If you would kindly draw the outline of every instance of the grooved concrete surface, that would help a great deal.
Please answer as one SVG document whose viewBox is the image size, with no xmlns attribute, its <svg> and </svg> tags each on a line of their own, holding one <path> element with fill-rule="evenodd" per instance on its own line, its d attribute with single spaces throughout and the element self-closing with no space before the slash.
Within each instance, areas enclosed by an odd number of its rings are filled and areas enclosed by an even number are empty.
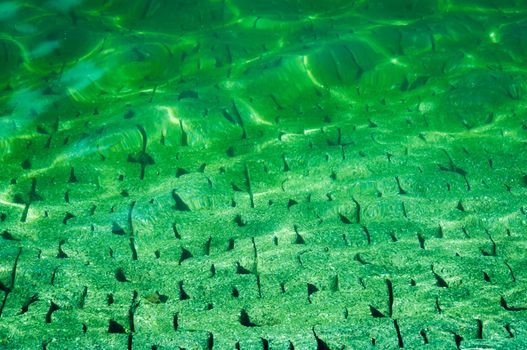
<svg viewBox="0 0 527 350">
<path fill-rule="evenodd" d="M 523 1 L 504 0 L 366 1 L 225 0 L 161 1 L 35 1 L 0 2 L 0 349 L 415 349 L 527 349 L 527 116 L 526 112 L 527 10 Z"/>
</svg>

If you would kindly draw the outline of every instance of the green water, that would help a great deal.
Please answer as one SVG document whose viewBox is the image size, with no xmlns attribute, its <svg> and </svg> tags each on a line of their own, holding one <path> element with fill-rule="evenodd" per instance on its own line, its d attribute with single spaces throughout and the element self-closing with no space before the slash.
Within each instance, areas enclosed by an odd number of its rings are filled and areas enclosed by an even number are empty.
<svg viewBox="0 0 527 350">
<path fill-rule="evenodd" d="M 0 1 L 0 349 L 415 349 L 527 349 L 527 3 L 522 0 L 279 0 L 114 0 Z"/>
</svg>

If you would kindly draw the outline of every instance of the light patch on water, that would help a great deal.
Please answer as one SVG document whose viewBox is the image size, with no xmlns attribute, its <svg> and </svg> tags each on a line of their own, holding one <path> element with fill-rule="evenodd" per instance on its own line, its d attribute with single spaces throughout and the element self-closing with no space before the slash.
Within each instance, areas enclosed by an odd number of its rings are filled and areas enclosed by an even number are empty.
<svg viewBox="0 0 527 350">
<path fill-rule="evenodd" d="M 43 95 L 41 90 L 33 90 L 28 88 L 26 89 L 18 90 L 12 94 L 11 98 L 7 104 L 12 110 L 11 114 L 0 118 L 0 137 L 6 137 L 18 135 L 18 132 L 23 130 L 27 131 L 28 126 L 55 101 L 55 98 Z"/>
<path fill-rule="evenodd" d="M 59 41 L 46 41 L 48 42 L 43 42 L 41 43 L 33 49 L 30 53 L 30 57 L 33 59 L 41 57 L 46 55 L 52 52 L 56 49 L 60 47 L 60 45 Z"/>
<path fill-rule="evenodd" d="M 33 25 L 28 23 L 20 22 L 21 23 L 16 23 L 14 24 L 14 28 L 18 33 L 25 34 L 33 34 L 37 32 L 38 30 L 38 28 L 37 27 Z"/>
<path fill-rule="evenodd" d="M 434 104 L 431 102 L 421 102 L 418 108 L 421 113 L 426 113 L 432 111 L 434 108 Z"/>
<path fill-rule="evenodd" d="M 304 135 L 314 134 L 316 133 L 320 133 L 321 131 L 321 129 L 319 128 L 314 128 L 310 129 L 305 129 L 304 131 Z"/>
<path fill-rule="evenodd" d="M 180 120 L 177 118 L 176 113 L 176 108 L 171 106 L 157 106 L 157 109 L 165 112 L 168 118 L 168 121 L 173 124 L 179 125 Z"/>
<path fill-rule="evenodd" d="M 307 55 L 306 55 L 302 57 L 302 62 L 308 77 L 312 83 L 316 86 L 320 88 L 325 88 L 325 86 L 318 81 L 309 67 L 309 59 Z"/>
<path fill-rule="evenodd" d="M 14 1 L 7 1 L 5 2 L 1 2 L 0 5 L 0 21 L 4 21 L 14 17 L 19 10 L 21 5 Z"/>
<path fill-rule="evenodd" d="M 77 93 L 75 92 L 85 88 L 97 80 L 104 76 L 104 70 L 96 66 L 93 62 L 89 61 L 81 61 L 68 70 L 63 74 L 61 79 L 61 83 L 65 84 L 69 92 L 72 94 Z"/>
<path fill-rule="evenodd" d="M 32 116 L 37 115 L 43 112 L 52 101 L 51 101 L 43 95 L 41 90 L 22 89 L 14 92 L 9 102 L 9 106 L 14 107 L 14 110 L 11 116 L 18 120 L 25 120 Z"/>
<path fill-rule="evenodd" d="M 224 80 L 226 81 L 222 81 L 220 86 L 225 89 L 228 90 L 235 90 L 243 88 L 243 86 L 239 81 L 229 80 Z"/>
<path fill-rule="evenodd" d="M 489 38 L 492 43 L 497 43 L 498 41 L 497 34 L 495 32 L 491 32 L 489 35 Z"/>
<path fill-rule="evenodd" d="M 71 9 L 79 5 L 84 1 L 82 0 L 52 0 L 46 3 L 48 4 L 46 5 L 57 10 L 61 12 L 67 13 L 67 12 L 71 11 Z"/>
<path fill-rule="evenodd" d="M 247 109 L 249 118 L 253 120 L 256 123 L 262 125 L 273 125 L 271 121 L 265 120 L 265 119 L 254 107 L 245 101 L 240 99 L 238 102 L 245 109 Z"/>
<path fill-rule="evenodd" d="M 8 201 L 7 201 L 1 198 L 0 199 L 0 204 L 7 205 L 5 206 L 17 207 L 22 209 L 26 206 L 23 204 L 16 203 Z"/>
</svg>

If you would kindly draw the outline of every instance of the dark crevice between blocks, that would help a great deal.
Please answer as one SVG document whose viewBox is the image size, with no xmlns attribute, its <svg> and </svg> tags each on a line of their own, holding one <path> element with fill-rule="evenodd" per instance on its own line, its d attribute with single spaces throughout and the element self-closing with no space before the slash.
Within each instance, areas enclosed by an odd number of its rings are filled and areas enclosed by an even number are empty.
<svg viewBox="0 0 527 350">
<path fill-rule="evenodd" d="M 47 350 L 47 346 L 52 342 L 52 339 L 48 339 L 46 340 L 42 340 L 41 344 L 42 348 L 42 350 Z"/>
<path fill-rule="evenodd" d="M 127 233 L 124 230 L 118 223 L 114 222 L 112 224 L 112 233 L 118 235 L 124 235 Z"/>
<path fill-rule="evenodd" d="M 361 206 L 357 200 L 353 197 L 352 196 L 352 201 L 354 202 L 356 206 L 355 221 L 355 222 L 360 224 L 361 214 Z"/>
<path fill-rule="evenodd" d="M 139 307 L 138 294 L 134 289 L 131 304 L 129 308 L 128 314 L 129 328 L 130 331 L 128 335 L 128 350 L 132 350 L 133 348 L 133 336 L 135 332 L 135 327 L 134 316 L 138 307 Z"/>
<path fill-rule="evenodd" d="M 19 247 L 18 252 L 15 258 L 12 271 L 11 270 L 9 285 L 4 285 L 0 280 L 0 288 L 4 293 L 4 297 L 1 304 L 0 305 L 0 318 L 2 315 L 2 313 L 6 304 L 8 297 L 14 288 L 15 287 L 16 273 L 20 256 L 22 252 L 22 247 Z"/>
<path fill-rule="evenodd" d="M 404 202 L 401 202 L 401 208 L 403 215 L 404 218 L 408 218 L 408 216 L 405 204 Z"/>
<path fill-rule="evenodd" d="M 456 348 L 459 350 L 461 345 L 461 342 L 465 339 L 462 336 L 454 332 L 452 332 L 454 336 L 454 340 L 456 345 Z"/>
<path fill-rule="evenodd" d="M 75 175 L 74 169 L 75 168 L 71 167 L 70 172 L 70 177 L 69 175 L 68 183 L 77 183 L 78 181 L 77 177 Z"/>
<path fill-rule="evenodd" d="M 423 249 L 425 249 L 425 238 L 422 233 L 418 233 L 417 236 L 420 248 Z"/>
<path fill-rule="evenodd" d="M 438 286 L 444 288 L 448 288 L 448 285 L 446 281 L 434 271 L 434 269 L 433 265 L 431 265 L 431 269 L 433 274 L 436 279 L 436 282 Z"/>
<path fill-rule="evenodd" d="M 21 315 L 25 313 L 29 310 L 29 306 L 35 302 L 40 300 L 38 296 L 38 293 L 36 293 L 26 300 L 22 306 L 21 310 L 19 313 L 19 315 Z"/>
<path fill-rule="evenodd" d="M 89 287 L 85 286 L 79 298 L 78 305 L 78 306 L 80 309 L 84 308 L 84 307 L 88 292 L 88 288 Z"/>
<path fill-rule="evenodd" d="M 261 298 L 262 298 L 262 293 L 261 282 L 260 275 L 257 271 L 256 276 L 256 280 L 258 293 L 258 297 Z M 257 270 L 257 267 L 254 268 Z"/>
<path fill-rule="evenodd" d="M 214 264 L 211 264 L 210 271 L 210 278 L 213 278 L 216 274 L 216 269 Z"/>
<path fill-rule="evenodd" d="M 286 172 L 290 171 L 290 168 L 286 158 L 285 154 L 282 154 L 283 167 L 283 171 Z"/>
<path fill-rule="evenodd" d="M 142 125 L 136 125 L 136 126 L 140 133 L 142 140 L 142 149 L 138 152 L 134 154 L 129 154 L 127 160 L 128 162 L 132 163 L 136 163 L 140 165 L 140 174 L 139 179 L 144 180 L 146 166 L 155 164 L 154 159 L 146 151 L 148 141 L 146 131 Z"/>
<path fill-rule="evenodd" d="M 214 337 L 212 332 L 208 332 L 207 339 L 207 350 L 213 350 L 214 346 Z"/>
<path fill-rule="evenodd" d="M 263 338 L 261 338 L 262 346 L 262 350 L 269 350 L 269 341 L 267 339 Z"/>
<path fill-rule="evenodd" d="M 436 237 L 439 238 L 444 238 L 444 236 L 443 227 L 440 225 L 438 225 L 438 228 Z"/>
<path fill-rule="evenodd" d="M 178 96 L 178 101 L 182 100 L 183 99 L 198 99 L 199 97 L 198 92 L 191 90 L 187 90 L 180 92 Z"/>
<path fill-rule="evenodd" d="M 386 317 L 383 313 L 378 310 L 378 309 L 371 305 L 369 305 L 371 316 L 375 318 L 382 318 Z"/>
<path fill-rule="evenodd" d="M 312 331 L 314 336 L 316 340 L 317 346 L 317 350 L 328 350 L 330 349 L 326 342 L 319 338 L 315 331 L 315 329 L 313 326 Z"/>
<path fill-rule="evenodd" d="M 51 300 L 50 309 L 49 307 L 47 314 L 46 312 L 45 321 L 47 323 L 51 323 L 52 321 L 52 314 L 56 311 L 60 309 L 60 307 L 52 301 Z"/>
<path fill-rule="evenodd" d="M 177 168 L 176 173 L 176 178 L 178 178 L 184 175 L 189 174 L 189 172 L 183 168 Z"/>
<path fill-rule="evenodd" d="M 390 317 L 391 319 L 393 312 L 393 305 L 394 301 L 393 288 L 392 282 L 388 279 L 386 279 L 386 282 L 388 294 L 388 317 Z"/>
<path fill-rule="evenodd" d="M 404 344 L 401 332 L 399 327 L 398 322 L 397 320 L 393 320 L 394 327 L 396 331 L 398 342 L 399 349 L 400 348 L 404 348 Z"/>
<path fill-rule="evenodd" d="M 175 313 L 173 317 L 172 323 L 174 331 L 178 331 L 179 325 L 179 313 Z"/>
<path fill-rule="evenodd" d="M 352 224 L 352 221 L 342 214 L 339 213 L 339 217 L 341 222 L 345 224 Z"/>
<path fill-rule="evenodd" d="M 135 206 L 136 202 L 132 201 L 129 208 L 128 215 L 128 221 L 129 235 L 130 245 L 132 256 L 132 260 L 134 261 L 138 260 L 137 247 L 136 249 L 135 239 L 135 235 L 132 217 L 133 219 L 133 210 Z"/>
<path fill-rule="evenodd" d="M 179 291 L 179 300 L 181 300 L 181 301 L 190 299 L 190 297 L 186 292 L 183 287 L 183 281 L 181 281 L 178 283 Z"/>
<path fill-rule="evenodd" d="M 239 274 L 245 275 L 246 274 L 252 274 L 252 271 L 251 271 L 244 267 L 238 262 L 236 262 L 236 273 Z"/>
<path fill-rule="evenodd" d="M 303 237 L 299 234 L 297 225 L 294 225 L 295 237 L 294 241 L 292 242 L 295 244 L 305 244 L 305 241 Z"/>
<path fill-rule="evenodd" d="M 4 230 L 0 235 L 2 239 L 6 240 L 15 241 L 20 241 L 20 240 L 13 237 L 11 233 L 10 233 L 6 230 Z"/>
<path fill-rule="evenodd" d="M 122 268 L 118 268 L 115 273 L 115 278 L 120 282 L 130 282 L 127 278 L 125 274 L 123 269 Z"/>
<path fill-rule="evenodd" d="M 59 267 L 58 265 L 52 272 L 50 282 L 51 285 L 54 286 L 54 283 L 56 278 L 56 274 Z"/>
<path fill-rule="evenodd" d="M 190 251 L 185 248 L 181 247 L 181 252 L 180 257 L 178 261 L 178 263 L 180 266 L 182 262 L 193 257 L 193 255 Z"/>
<path fill-rule="evenodd" d="M 429 343 L 429 341 L 426 333 L 424 329 L 421 329 L 420 334 L 423 339 L 423 342 L 425 345 Z"/>
<path fill-rule="evenodd" d="M 365 265 L 369 264 L 370 263 L 366 261 L 361 257 L 360 253 L 358 253 L 354 256 L 354 260 L 359 262 L 360 264 Z"/>
<path fill-rule="evenodd" d="M 496 245 L 495 241 L 493 239 L 487 229 L 485 229 L 485 231 L 488 236 L 490 241 L 491 241 L 492 247 L 490 251 L 490 252 L 481 248 L 480 249 L 481 252 L 483 256 L 493 256 L 493 257 L 497 256 L 497 252 Z"/>
<path fill-rule="evenodd" d="M 364 288 L 362 289 L 366 289 L 366 286 L 363 278 L 361 277 L 359 277 L 359 284 Z"/>
<path fill-rule="evenodd" d="M 244 167 L 244 173 L 245 181 L 248 191 L 250 202 L 250 207 L 253 208 L 255 207 L 254 200 L 254 195 L 253 197 L 251 178 L 249 168 L 247 164 L 245 162 Z"/>
<path fill-rule="evenodd" d="M 311 305 L 312 301 L 312 299 L 311 296 L 316 292 L 320 290 L 314 285 L 315 284 L 307 283 L 307 284 L 307 295 L 308 301 Z"/>
<path fill-rule="evenodd" d="M 179 211 L 190 211 L 190 209 L 189 207 L 176 192 L 174 189 L 172 192 L 172 197 L 175 202 L 175 205 L 172 207 L 176 210 Z"/>
<path fill-rule="evenodd" d="M 507 302 L 503 296 L 500 299 L 500 306 L 504 309 L 508 311 L 514 312 L 523 311 L 527 310 L 527 307 L 515 307 L 509 306 Z"/>
<path fill-rule="evenodd" d="M 68 211 L 65 215 L 65 216 L 62 222 L 65 226 L 68 222 L 70 220 L 76 217 L 75 216 L 75 215 L 69 212 Z"/>
<path fill-rule="evenodd" d="M 36 192 L 36 188 L 37 184 L 36 178 L 32 178 L 32 183 L 31 188 L 27 195 L 27 198 L 25 198 L 20 194 L 15 194 L 13 202 L 19 204 L 23 204 L 24 208 L 21 217 L 21 222 L 26 222 L 28 213 L 31 203 L 38 201 L 42 201 L 43 197 Z"/>
<path fill-rule="evenodd" d="M 210 254 L 212 240 L 212 236 L 209 236 L 208 240 L 205 243 L 204 248 L 204 252 L 205 256 L 209 256 Z"/>
<path fill-rule="evenodd" d="M 465 229 L 467 228 L 463 226 L 461 229 L 463 233 L 465 238 L 469 239 L 472 237 L 469 234 L 467 229 Z"/>
<path fill-rule="evenodd" d="M 507 262 L 504 262 L 504 263 L 507 267 L 509 271 L 512 281 L 512 282 L 516 282 L 516 278 L 511 267 L 510 266 Z"/>
<path fill-rule="evenodd" d="M 340 289 L 339 283 L 339 279 L 338 274 L 335 274 L 331 279 L 329 288 L 331 292 L 338 292 Z"/>
<path fill-rule="evenodd" d="M 239 214 L 237 214 L 233 220 L 236 224 L 238 227 L 242 227 L 246 226 L 246 224 L 242 219 L 241 215 Z"/>
<path fill-rule="evenodd" d="M 442 313 L 442 309 L 440 305 L 439 298 L 440 297 L 436 296 L 435 301 L 435 305 L 436 311 L 440 314 Z"/>
<path fill-rule="evenodd" d="M 483 277 L 486 282 L 491 283 L 492 283 L 491 280 L 490 276 L 484 271 L 483 272 Z"/>
<path fill-rule="evenodd" d="M 31 169 L 31 163 L 29 159 L 30 158 L 26 158 L 23 162 L 22 160 L 21 166 L 24 170 L 28 170 Z"/>
<path fill-rule="evenodd" d="M 404 195 L 408 194 L 407 191 L 404 190 L 401 186 L 400 180 L 399 177 L 395 177 L 395 178 L 397 184 L 398 190 L 398 194 L 400 195 Z"/>
<path fill-rule="evenodd" d="M 115 334 L 125 334 L 126 332 L 124 327 L 120 324 L 114 320 L 109 320 L 108 333 Z"/>
<path fill-rule="evenodd" d="M 235 245 L 235 240 L 233 238 L 229 238 L 228 242 L 227 243 L 226 251 L 230 251 L 234 249 Z"/>
<path fill-rule="evenodd" d="M 177 225 L 175 221 L 173 224 L 172 222 L 172 228 L 174 235 L 176 239 L 181 239 L 181 235 L 178 230 L 177 227 Z"/>
<path fill-rule="evenodd" d="M 231 146 L 226 150 L 226 155 L 230 158 L 234 157 L 236 155 L 235 152 L 234 148 L 235 147 Z"/>
<path fill-rule="evenodd" d="M 242 326 L 249 327 L 259 327 L 258 325 L 252 322 L 251 321 L 249 316 L 245 309 L 241 309 L 239 319 L 239 321 Z"/>
<path fill-rule="evenodd" d="M 58 249 L 58 253 L 56 257 L 60 259 L 68 258 L 68 256 L 62 249 L 62 245 L 65 244 L 65 240 L 61 240 L 59 243 Z"/>
<path fill-rule="evenodd" d="M 479 339 L 483 339 L 483 322 L 479 319 L 476 320 L 477 324 L 477 331 L 476 338 Z"/>
<path fill-rule="evenodd" d="M 361 226 L 361 227 L 366 237 L 367 243 L 369 246 L 371 243 L 371 236 L 369 231 L 366 226 L 362 225 Z"/>
</svg>

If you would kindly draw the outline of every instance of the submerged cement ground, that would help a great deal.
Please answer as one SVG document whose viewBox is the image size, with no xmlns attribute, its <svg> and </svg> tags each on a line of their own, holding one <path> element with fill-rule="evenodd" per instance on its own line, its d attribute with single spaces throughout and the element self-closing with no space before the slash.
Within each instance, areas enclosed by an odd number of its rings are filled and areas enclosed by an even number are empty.
<svg viewBox="0 0 527 350">
<path fill-rule="evenodd" d="M 526 111 L 527 9 L 523 1 L 494 0 L 378 1 L 251 1 L 247 0 L 169 1 L 8 1 L 0 4 L 0 187 L 0 349 L 379 349 L 408 348 L 451 349 L 462 348 L 523 349 L 527 347 L 527 115 Z"/>
</svg>

